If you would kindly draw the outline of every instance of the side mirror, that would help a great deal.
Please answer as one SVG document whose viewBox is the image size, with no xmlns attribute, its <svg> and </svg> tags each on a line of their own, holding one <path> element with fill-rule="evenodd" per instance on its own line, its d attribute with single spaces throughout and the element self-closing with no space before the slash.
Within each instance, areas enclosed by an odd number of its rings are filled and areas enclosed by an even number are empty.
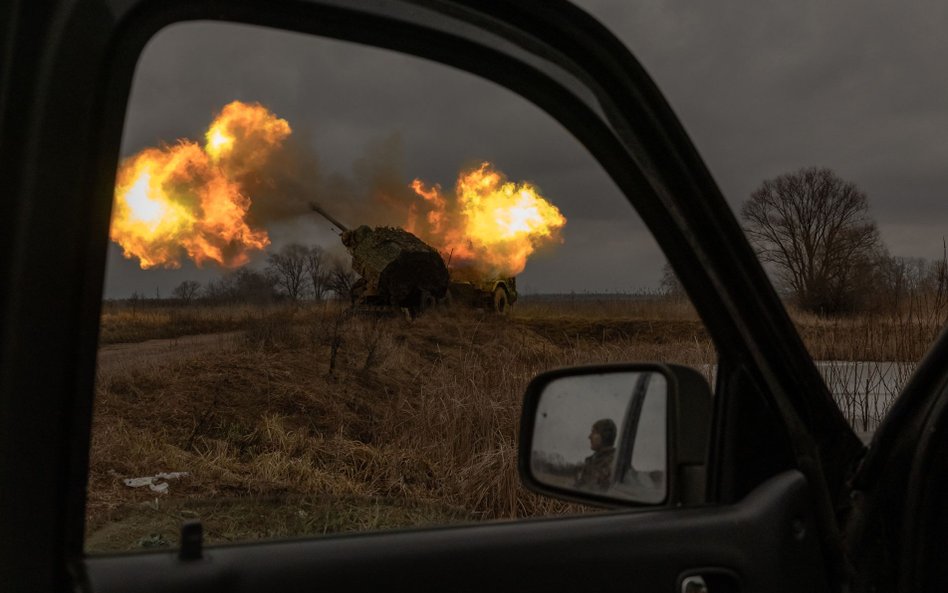
<svg viewBox="0 0 948 593">
<path fill-rule="evenodd" d="M 711 415 L 711 389 L 704 376 L 689 367 L 664 364 L 634 363 L 568 368 L 543 373 L 532 380 L 526 392 L 521 423 L 518 466 L 524 485 L 533 491 L 578 502 L 608 506 L 674 506 L 704 502 L 706 467 Z"/>
</svg>

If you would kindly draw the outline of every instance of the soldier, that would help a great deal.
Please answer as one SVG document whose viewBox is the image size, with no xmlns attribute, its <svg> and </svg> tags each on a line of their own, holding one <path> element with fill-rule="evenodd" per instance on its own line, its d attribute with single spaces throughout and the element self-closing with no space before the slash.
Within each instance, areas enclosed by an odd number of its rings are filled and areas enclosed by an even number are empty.
<svg viewBox="0 0 948 593">
<path fill-rule="evenodd" d="M 589 436 L 590 448 L 594 453 L 587 457 L 576 478 L 575 486 L 580 488 L 606 490 L 612 484 L 612 468 L 616 452 L 614 446 L 617 430 L 615 423 L 609 418 L 597 420 L 593 425 Z"/>
</svg>

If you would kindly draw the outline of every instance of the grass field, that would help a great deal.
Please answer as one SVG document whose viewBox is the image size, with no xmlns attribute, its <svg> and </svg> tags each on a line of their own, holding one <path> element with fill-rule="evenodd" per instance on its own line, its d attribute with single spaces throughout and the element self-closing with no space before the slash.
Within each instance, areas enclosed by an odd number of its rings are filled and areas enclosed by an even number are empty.
<svg viewBox="0 0 948 593">
<path fill-rule="evenodd" d="M 459 309 L 433 312 L 410 322 L 403 317 L 351 316 L 337 303 L 265 308 L 234 307 L 140 308 L 106 307 L 102 316 L 101 345 L 231 331 L 234 338 L 197 352 L 168 343 L 161 359 L 140 359 L 120 367 L 101 364 L 97 381 L 87 516 L 87 550 L 95 552 L 175 545 L 181 520 L 200 516 L 209 543 L 584 512 L 592 510 L 534 495 L 521 488 L 516 470 L 516 443 L 521 401 L 526 384 L 536 373 L 559 366 L 617 361 L 659 361 L 681 363 L 709 371 L 717 356 L 700 322 L 687 303 L 668 299 L 523 299 L 507 317 Z M 914 360 L 937 330 L 937 323 L 918 323 L 913 332 L 867 319 L 829 320 L 799 316 L 802 335 L 818 359 Z M 169 482 L 167 495 L 124 485 L 123 479 L 176 471 L 189 474 Z"/>
</svg>

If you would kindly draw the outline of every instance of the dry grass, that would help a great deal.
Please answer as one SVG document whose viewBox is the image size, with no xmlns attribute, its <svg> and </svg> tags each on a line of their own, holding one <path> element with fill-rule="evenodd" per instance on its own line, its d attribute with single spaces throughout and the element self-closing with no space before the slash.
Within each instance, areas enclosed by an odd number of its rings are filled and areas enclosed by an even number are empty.
<svg viewBox="0 0 948 593">
<path fill-rule="evenodd" d="M 199 309 L 169 308 L 138 309 L 129 307 L 107 307 L 101 316 L 99 341 L 102 345 L 145 341 L 151 339 L 175 338 L 179 336 L 220 332 L 233 330 L 238 326 L 243 318 L 240 311 L 231 307 L 225 309 L 215 308 Z"/>
<path fill-rule="evenodd" d="M 559 295 L 522 297 L 516 304 L 513 310 L 518 318 L 553 319 L 563 318 L 595 320 L 612 319 L 640 319 L 698 321 L 698 316 L 690 301 L 684 297 L 667 297 L 651 294 L 627 295 L 578 295 L 565 294 Z"/>
<path fill-rule="evenodd" d="M 170 358 L 132 370 L 101 372 L 97 386 L 87 518 L 87 549 L 95 552 L 174 544 L 181 520 L 200 516 L 211 543 L 584 512 L 589 509 L 533 495 L 521 488 L 516 470 L 516 442 L 522 395 L 527 382 L 538 372 L 565 365 L 625 361 L 664 361 L 691 365 L 710 374 L 717 355 L 690 305 L 670 300 L 565 298 L 554 301 L 523 299 L 507 318 L 463 310 L 434 312 L 409 323 L 403 316 L 380 317 L 352 316 L 335 304 L 261 309 L 221 308 L 106 312 L 103 316 L 103 341 L 139 340 L 218 331 L 242 331 L 236 348 Z M 941 326 L 941 317 L 913 315 L 869 316 L 830 320 L 794 313 L 803 336 L 816 359 L 915 362 Z M 896 388 L 861 366 L 859 377 L 828 377 L 848 417 L 867 430 L 884 413 Z M 164 472 L 187 471 L 189 476 L 170 483 L 170 495 L 125 487 L 121 479 Z M 890 392 L 887 399 L 869 395 L 881 389 Z"/>
<path fill-rule="evenodd" d="M 183 336 L 246 330 L 267 322 L 272 318 L 283 318 L 308 313 L 312 315 L 342 310 L 343 305 L 337 302 L 309 303 L 305 306 L 279 305 L 256 306 L 244 305 L 218 305 L 162 306 L 154 301 L 144 301 L 145 304 L 128 304 L 106 303 L 101 316 L 99 341 L 100 345 L 138 342 L 155 339 L 169 339 Z"/>
<path fill-rule="evenodd" d="M 915 369 L 916 365 L 943 329 L 948 318 L 948 301 L 943 288 L 932 294 L 909 294 L 896 306 L 889 310 L 847 316 L 823 317 L 791 309 L 791 314 L 813 358 L 819 361 L 834 361 L 819 365 L 828 386 L 846 416 L 857 431 L 868 434 L 876 428 Z M 861 364 L 845 364 L 856 360 Z"/>
<path fill-rule="evenodd" d="M 238 317 L 244 336 L 237 349 L 99 376 L 93 433 L 87 526 L 89 551 L 120 550 L 174 542 L 181 519 L 200 515 L 211 542 L 582 512 L 590 510 L 528 493 L 520 486 L 516 470 L 516 441 L 522 395 L 527 382 L 537 373 L 556 366 L 610 361 L 659 360 L 704 366 L 714 360 L 713 350 L 697 322 L 681 320 L 670 334 L 648 319 L 593 320 L 570 312 L 550 320 L 530 310 L 507 318 L 464 310 L 429 314 L 411 323 L 400 316 L 387 318 L 350 316 L 338 309 L 297 307 Z M 120 478 L 154 475 L 162 471 L 188 471 L 190 476 L 170 483 L 169 496 L 124 486 Z"/>
</svg>

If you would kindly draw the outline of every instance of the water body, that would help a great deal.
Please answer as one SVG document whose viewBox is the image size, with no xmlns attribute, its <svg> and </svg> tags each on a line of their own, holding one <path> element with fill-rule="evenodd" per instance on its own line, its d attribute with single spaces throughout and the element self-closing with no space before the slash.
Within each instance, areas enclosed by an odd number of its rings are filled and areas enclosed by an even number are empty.
<svg viewBox="0 0 948 593">
<path fill-rule="evenodd" d="M 882 361 L 817 361 L 816 364 L 841 410 L 862 439 L 867 442 L 889 409 L 904 385 L 916 368 L 917 363 Z"/>
<path fill-rule="evenodd" d="M 904 385 L 916 368 L 916 362 L 868 361 L 815 361 L 816 365 L 834 398 L 853 428 L 864 442 L 868 442 Z M 713 383 L 716 372 L 716 365 L 709 367 L 705 366 L 698 369 Z"/>
</svg>

